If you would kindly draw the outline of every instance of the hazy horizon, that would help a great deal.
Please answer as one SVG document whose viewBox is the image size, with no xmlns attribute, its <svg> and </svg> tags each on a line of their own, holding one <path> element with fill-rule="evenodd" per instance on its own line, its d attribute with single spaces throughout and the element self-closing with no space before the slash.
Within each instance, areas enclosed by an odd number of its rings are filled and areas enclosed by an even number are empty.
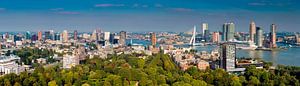
<svg viewBox="0 0 300 86">
<path fill-rule="evenodd" d="M 61 31 L 65 29 L 68 30 L 77 30 L 81 32 L 90 32 L 97 28 L 100 28 L 105 31 L 111 31 L 116 32 L 122 30 L 132 32 L 158 31 L 184 32 L 193 28 L 196 24 L 199 30 L 202 23 L 208 23 L 210 31 L 221 31 L 222 24 L 228 22 L 234 22 L 236 26 L 236 31 L 240 31 L 244 32 L 248 31 L 250 22 L 254 20 L 257 26 L 264 28 L 264 31 L 269 31 L 270 25 L 274 23 L 278 26 L 278 31 L 300 32 L 299 26 L 300 22 L 300 6 L 298 5 L 300 1 L 296 0 L 228 0 L 226 1 L 214 0 L 151 0 L 147 1 L 143 0 L 102 0 L 98 1 L 86 0 L 29 0 L 5 0 L 0 2 L 0 31 L 41 31 L 50 30 Z"/>
</svg>

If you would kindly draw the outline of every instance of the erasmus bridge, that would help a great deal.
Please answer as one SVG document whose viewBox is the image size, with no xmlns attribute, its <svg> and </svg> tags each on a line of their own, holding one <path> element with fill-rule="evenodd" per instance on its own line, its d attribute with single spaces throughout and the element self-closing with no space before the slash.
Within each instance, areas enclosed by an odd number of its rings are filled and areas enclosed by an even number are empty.
<svg viewBox="0 0 300 86">
<path fill-rule="evenodd" d="M 196 26 L 194 26 L 191 32 L 192 34 L 192 36 L 188 45 L 191 46 L 204 46 L 204 44 L 202 43 L 196 43 L 196 34 L 197 36 Z"/>
</svg>

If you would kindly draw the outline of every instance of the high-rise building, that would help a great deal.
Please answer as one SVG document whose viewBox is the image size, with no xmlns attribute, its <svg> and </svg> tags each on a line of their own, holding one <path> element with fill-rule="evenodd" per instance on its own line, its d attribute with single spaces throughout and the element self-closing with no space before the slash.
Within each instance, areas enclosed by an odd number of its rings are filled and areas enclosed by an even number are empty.
<svg viewBox="0 0 300 86">
<path fill-rule="evenodd" d="M 203 31 L 202 36 L 206 43 L 207 42 L 209 41 L 209 35 L 208 24 L 207 23 L 203 23 L 202 26 L 202 33 Z"/>
<path fill-rule="evenodd" d="M 259 27 L 256 27 L 256 45 L 261 48 L 262 46 L 263 48 L 263 29 Z"/>
<path fill-rule="evenodd" d="M 110 35 L 109 42 L 112 44 L 116 44 L 114 43 L 115 37 L 115 33 L 111 33 Z"/>
<path fill-rule="evenodd" d="M 45 31 L 45 40 L 51 39 L 50 31 Z"/>
<path fill-rule="evenodd" d="M 254 42 L 255 40 L 256 28 L 256 26 L 253 20 L 250 24 L 249 32 L 250 30 L 249 34 L 250 36 L 249 41 Z"/>
<path fill-rule="evenodd" d="M 209 30 L 205 30 L 204 38 L 205 42 L 209 42 L 210 40 L 210 34 Z"/>
<path fill-rule="evenodd" d="M 121 31 L 119 34 L 120 36 L 119 40 L 119 44 L 122 46 L 125 46 L 126 44 L 126 39 L 127 35 L 125 31 Z"/>
<path fill-rule="evenodd" d="M 225 24 L 227 23 L 223 24 L 222 31 L 222 41 L 227 41 L 227 24 Z"/>
<path fill-rule="evenodd" d="M 62 34 L 63 43 L 64 42 L 68 42 L 68 34 L 67 30 L 64 30 Z"/>
<path fill-rule="evenodd" d="M 104 32 L 104 40 L 106 41 L 110 41 L 110 32 Z"/>
<path fill-rule="evenodd" d="M 215 43 L 219 43 L 220 39 L 220 33 L 218 32 L 213 32 L 212 37 L 212 42 Z"/>
<path fill-rule="evenodd" d="M 30 40 L 31 38 L 31 32 L 29 31 L 27 31 L 25 35 L 25 39 L 29 40 L 28 39 Z"/>
<path fill-rule="evenodd" d="M 220 68 L 222 68 L 226 70 L 227 71 L 231 69 L 235 69 L 236 65 L 236 44 L 234 43 L 228 43 L 230 42 L 221 44 L 219 49 L 220 51 L 219 50 L 220 54 Z"/>
<path fill-rule="evenodd" d="M 236 38 L 234 38 L 235 31 L 235 27 L 234 23 L 227 23 L 223 24 L 223 37 L 222 35 L 223 41 L 232 41 Z"/>
<path fill-rule="evenodd" d="M 205 31 L 208 30 L 208 23 L 203 23 L 202 26 L 202 34 L 203 38 L 205 35 Z"/>
<path fill-rule="evenodd" d="M 54 40 L 55 35 L 54 30 L 49 30 L 50 34 L 50 35 L 49 39 Z"/>
<path fill-rule="evenodd" d="M 155 47 L 157 42 L 156 35 L 153 31 L 151 34 L 150 32 L 151 39 L 151 43 L 153 47 Z"/>
<path fill-rule="evenodd" d="M 270 48 L 276 48 L 277 47 L 276 42 L 276 26 L 277 25 L 273 24 L 271 26 L 270 32 L 271 30 L 270 35 Z"/>
<path fill-rule="evenodd" d="M 35 33 L 33 36 L 32 34 L 31 40 L 33 41 L 37 41 L 38 39 L 38 37 Z"/>
<path fill-rule="evenodd" d="M 78 34 L 77 30 L 74 30 L 73 36 L 75 41 L 76 40 L 78 39 Z"/>
<path fill-rule="evenodd" d="M 97 32 L 99 31 L 95 30 L 94 30 L 91 36 L 91 40 L 96 41 L 98 39 L 98 35 Z"/>
<path fill-rule="evenodd" d="M 104 40 L 104 34 L 102 30 L 101 29 L 97 29 L 94 31 L 96 31 L 95 35 L 97 36 L 95 38 L 98 42 L 100 40 Z"/>
<path fill-rule="evenodd" d="M 61 35 L 60 34 L 59 32 L 55 34 L 54 40 L 56 40 L 56 41 L 60 40 Z"/>
<path fill-rule="evenodd" d="M 38 33 L 38 40 L 41 41 L 42 39 L 42 32 L 40 30 Z"/>
</svg>

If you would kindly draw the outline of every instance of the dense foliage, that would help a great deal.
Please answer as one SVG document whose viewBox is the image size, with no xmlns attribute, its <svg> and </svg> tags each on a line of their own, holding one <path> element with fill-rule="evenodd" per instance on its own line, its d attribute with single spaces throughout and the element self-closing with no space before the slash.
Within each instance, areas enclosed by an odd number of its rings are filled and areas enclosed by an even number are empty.
<svg viewBox="0 0 300 86">
<path fill-rule="evenodd" d="M 266 69 L 255 69 L 255 67 L 248 67 L 245 73 L 241 75 L 230 74 L 222 69 L 211 70 L 201 71 L 194 67 L 189 68 L 187 71 L 182 71 L 176 66 L 172 60 L 168 55 L 160 54 L 150 56 L 145 59 L 140 58 L 136 55 L 127 55 L 124 54 L 120 55 L 113 55 L 106 59 L 95 58 L 86 60 L 82 65 L 79 65 L 70 69 L 62 69 L 58 66 L 44 68 L 40 66 L 35 69 L 32 73 L 24 72 L 19 75 L 13 74 L 9 74 L 4 76 L 0 78 L 0 86 L 13 86 L 11 85 L 19 86 L 47 86 L 45 85 L 54 86 L 61 85 L 70 86 L 72 85 L 77 86 L 123 86 L 130 86 L 134 85 L 147 86 L 158 86 L 156 85 L 165 86 L 205 86 L 209 85 L 226 86 L 231 85 L 235 86 L 252 85 L 265 85 L 269 86 L 276 85 L 286 85 L 299 86 L 299 80 L 294 76 L 290 75 L 289 70 L 281 71 L 281 69 L 276 71 L 270 71 Z"/>
</svg>

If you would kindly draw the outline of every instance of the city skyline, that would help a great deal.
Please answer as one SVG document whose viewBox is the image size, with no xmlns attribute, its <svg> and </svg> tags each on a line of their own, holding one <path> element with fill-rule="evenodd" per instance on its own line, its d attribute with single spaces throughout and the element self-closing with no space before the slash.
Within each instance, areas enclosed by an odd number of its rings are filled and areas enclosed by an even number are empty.
<svg viewBox="0 0 300 86">
<path fill-rule="evenodd" d="M 268 28 L 272 24 L 276 24 L 279 32 L 283 31 L 300 32 L 299 26 L 300 20 L 300 7 L 296 4 L 300 2 L 296 0 L 242 0 L 244 1 L 236 0 L 225 1 L 211 0 L 210 1 L 198 0 L 185 1 L 179 0 L 166 0 L 162 1 L 158 0 L 149 1 L 129 0 L 115 1 L 117 0 L 95 1 L 87 1 L 83 2 L 79 0 L 66 0 L 62 1 L 58 0 L 45 1 L 27 0 L 26 1 L 20 0 L 11 0 L 7 1 L 1 1 L 0 6 L 0 31 L 43 31 L 52 29 L 56 31 L 69 30 L 77 30 L 80 32 L 90 32 L 95 29 L 100 28 L 105 31 L 119 31 L 123 30 L 131 32 L 156 31 L 167 31 L 184 32 L 190 30 L 195 25 L 200 29 L 202 23 L 207 23 L 210 31 L 222 31 L 222 24 L 226 22 L 234 22 L 236 26 L 236 31 L 248 32 L 250 22 L 254 21 L 257 27 Z M 265 29 L 266 32 L 269 32 L 269 29 Z"/>
</svg>

